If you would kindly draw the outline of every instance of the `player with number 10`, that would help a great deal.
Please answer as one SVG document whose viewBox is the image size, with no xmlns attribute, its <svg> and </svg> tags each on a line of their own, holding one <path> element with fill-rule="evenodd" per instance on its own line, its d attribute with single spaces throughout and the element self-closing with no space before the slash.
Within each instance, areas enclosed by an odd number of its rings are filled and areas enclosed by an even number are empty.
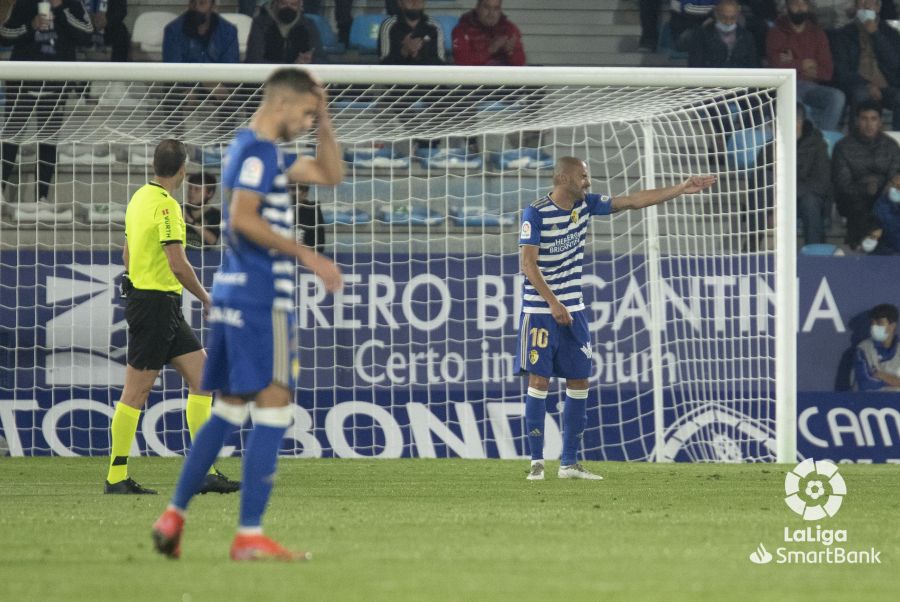
<svg viewBox="0 0 900 602">
<path fill-rule="evenodd" d="M 551 377 L 565 378 L 567 387 L 562 419 L 563 447 L 558 478 L 599 480 L 603 477 L 587 470 L 576 460 L 585 427 L 589 378 L 592 367 L 592 346 L 581 288 L 581 276 L 588 222 L 593 215 L 607 215 L 625 209 L 640 209 L 668 201 L 680 195 L 700 192 L 715 183 L 715 176 L 692 177 L 677 185 L 641 191 L 627 196 L 613 197 L 588 193 L 591 184 L 587 163 L 575 157 L 561 157 L 555 165 L 552 192 L 524 209 L 519 239 L 521 271 L 526 276 L 515 365 L 517 371 L 530 374 L 526 401 L 526 426 L 532 461 L 527 480 L 544 480 L 543 448 L 547 392 Z"/>
</svg>

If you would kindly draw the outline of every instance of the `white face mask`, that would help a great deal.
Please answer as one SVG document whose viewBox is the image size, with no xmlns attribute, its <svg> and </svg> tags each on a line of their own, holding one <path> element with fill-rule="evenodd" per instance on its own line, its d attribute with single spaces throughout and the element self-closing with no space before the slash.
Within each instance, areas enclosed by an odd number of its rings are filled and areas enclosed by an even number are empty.
<svg viewBox="0 0 900 602">
<path fill-rule="evenodd" d="M 874 251 L 878 244 L 878 240 L 871 238 L 867 238 L 862 241 L 861 246 L 862 250 L 867 253 Z"/>
<path fill-rule="evenodd" d="M 737 26 L 737 23 L 725 24 L 717 21 L 715 25 L 717 29 L 724 33 L 730 33 L 736 30 Z"/>
<path fill-rule="evenodd" d="M 889 197 L 892 202 L 900 204 L 900 189 L 893 187 L 889 188 Z"/>
<path fill-rule="evenodd" d="M 877 342 L 883 342 L 887 339 L 888 335 L 886 326 L 877 324 L 872 324 L 870 330 L 871 338 Z"/>
<path fill-rule="evenodd" d="M 857 17 L 859 21 L 864 23 L 868 21 L 873 21 L 877 18 L 877 14 L 875 10 L 869 9 L 859 9 L 857 12 Z"/>
</svg>

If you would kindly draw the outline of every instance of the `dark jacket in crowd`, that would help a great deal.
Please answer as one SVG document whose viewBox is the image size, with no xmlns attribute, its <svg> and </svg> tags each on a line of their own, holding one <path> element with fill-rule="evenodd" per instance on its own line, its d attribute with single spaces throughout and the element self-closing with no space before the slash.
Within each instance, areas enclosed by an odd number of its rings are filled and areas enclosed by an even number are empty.
<svg viewBox="0 0 900 602">
<path fill-rule="evenodd" d="M 318 31 L 312 22 L 301 13 L 290 22 L 282 23 L 278 18 L 272 2 L 262 5 L 253 20 L 248 38 L 245 62 L 250 63 L 263 63 L 294 64 L 299 55 L 312 50 L 312 63 L 324 62 L 324 51 Z"/>
<path fill-rule="evenodd" d="M 714 23 L 709 23 L 696 31 L 692 37 L 688 61 L 689 67 L 708 68 L 754 68 L 759 66 L 759 60 L 755 43 L 753 37 L 747 30 L 739 25 L 736 30 L 736 42 L 731 52 L 721 39 L 719 32 Z"/>
<path fill-rule="evenodd" d="M 0 28 L 0 39 L 12 45 L 11 60 L 32 61 L 76 61 L 76 47 L 89 44 L 93 33 L 93 26 L 81 0 L 63 0 L 62 4 L 51 9 L 53 28 L 47 31 L 37 31 L 32 28 L 32 21 L 38 13 L 38 0 L 16 0 L 6 20 Z"/>
<path fill-rule="evenodd" d="M 427 65 L 444 64 L 445 60 L 444 34 L 440 25 L 432 20 L 424 13 L 414 28 L 410 27 L 404 18 L 397 16 L 390 17 L 381 24 L 379 38 L 381 63 L 393 65 Z M 416 38 L 423 38 L 425 41 L 420 51 L 416 57 L 404 57 L 401 53 L 404 38 L 409 34 Z"/>
<path fill-rule="evenodd" d="M 878 181 L 877 187 L 880 191 L 892 176 L 900 171 L 900 149 L 894 139 L 880 132 L 874 139 L 868 140 L 853 132 L 836 143 L 833 153 L 832 168 L 835 195 L 838 208 L 867 203 L 871 209 L 872 196 L 866 191 L 866 180 L 871 176 L 876 176 Z"/>
<path fill-rule="evenodd" d="M 189 22 L 186 12 L 173 20 L 165 27 L 162 53 L 164 62 L 183 63 L 240 63 L 238 39 L 236 27 L 214 11 L 210 16 L 211 23 L 206 35 L 200 36 L 197 25 Z"/>
<path fill-rule="evenodd" d="M 878 66 L 888 83 L 893 87 L 900 87 L 900 34 L 883 20 L 879 20 L 877 31 L 873 34 L 868 34 L 855 20 L 831 33 L 831 44 L 834 66 L 834 83 L 848 93 L 855 89 L 868 83 L 859 72 L 861 47 L 859 35 L 871 35 Z"/>
<path fill-rule="evenodd" d="M 887 193 L 884 193 L 876 200 L 873 211 L 883 229 L 883 233 L 879 243 L 878 249 L 884 254 L 900 254 L 900 203 L 892 202 Z"/>
<path fill-rule="evenodd" d="M 796 151 L 796 191 L 798 197 L 807 193 L 811 193 L 825 200 L 831 199 L 832 193 L 831 168 L 827 145 L 822 134 L 809 120 L 805 120 L 801 137 L 797 140 Z"/>
</svg>

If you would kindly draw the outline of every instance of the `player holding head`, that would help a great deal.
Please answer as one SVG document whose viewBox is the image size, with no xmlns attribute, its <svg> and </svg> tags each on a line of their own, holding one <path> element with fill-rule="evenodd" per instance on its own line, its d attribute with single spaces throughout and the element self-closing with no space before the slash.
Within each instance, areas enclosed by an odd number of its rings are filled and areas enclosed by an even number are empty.
<svg viewBox="0 0 900 602">
<path fill-rule="evenodd" d="M 329 259 L 295 242 L 293 204 L 288 188 L 289 181 L 332 186 L 342 181 L 343 171 L 340 150 L 334 136 L 324 88 L 307 72 L 297 68 L 282 68 L 273 72 L 264 84 L 263 99 L 248 129 L 239 132 L 226 153 L 221 184 L 231 205 L 223 208 L 223 241 L 226 247 L 222 265 L 214 280 L 210 316 L 209 359 L 204 370 L 203 385 L 219 393 L 209 421 L 201 429 L 186 460 L 170 505 L 152 528 L 157 551 L 178 558 L 185 512 L 203 477 L 231 433 L 252 414 L 253 427 L 245 443 L 239 528 L 231 548 L 232 560 L 272 559 L 289 560 L 305 558 L 306 554 L 290 552 L 262 534 L 261 520 L 271 494 L 281 440 L 292 419 L 292 401 L 298 367 L 294 334 L 294 275 L 296 259 L 317 274 L 331 293 L 342 287 L 341 272 Z M 292 140 L 318 123 L 318 157 L 302 157 L 289 161 L 276 143 Z"/>
<path fill-rule="evenodd" d="M 208 309 L 210 300 L 189 263 L 184 250 L 186 229 L 181 207 L 173 195 L 180 189 L 185 177 L 186 151 L 184 144 L 174 139 L 165 139 L 156 147 L 153 160 L 154 178 L 134 193 L 126 209 L 126 240 L 123 252 L 126 273 L 123 279 L 123 296 L 127 295 L 126 317 L 129 333 L 125 385 L 111 423 L 111 457 L 105 488 L 106 494 L 156 494 L 154 490 L 144 488 L 128 476 L 128 459 L 143 405 L 163 365 L 170 362 L 188 383 L 189 393 L 186 409 L 186 418 L 192 439 L 211 413 L 212 396 L 200 384 L 206 356 L 199 341 L 181 314 L 181 289 L 186 288 Z M 199 492 L 236 492 L 241 486 L 213 469 L 204 479 Z"/>
<path fill-rule="evenodd" d="M 565 378 L 567 386 L 563 415 L 563 448 L 558 477 L 598 480 L 603 477 L 590 472 L 577 462 L 577 454 L 585 426 L 589 378 L 592 366 L 592 348 L 581 288 L 581 274 L 588 221 L 594 215 L 607 215 L 623 209 L 640 209 L 670 200 L 682 194 L 697 193 L 715 183 L 715 176 L 692 177 L 679 185 L 637 192 L 632 195 L 612 198 L 605 195 L 589 194 L 590 180 L 587 164 L 576 157 L 563 157 L 557 162 L 554 172 L 554 187 L 549 194 L 524 209 L 520 233 L 520 260 L 525 279 L 516 364 L 518 371 L 530 373 L 526 400 L 526 426 L 532 462 L 528 480 L 544 480 L 543 444 L 547 393 L 551 377 Z"/>
</svg>

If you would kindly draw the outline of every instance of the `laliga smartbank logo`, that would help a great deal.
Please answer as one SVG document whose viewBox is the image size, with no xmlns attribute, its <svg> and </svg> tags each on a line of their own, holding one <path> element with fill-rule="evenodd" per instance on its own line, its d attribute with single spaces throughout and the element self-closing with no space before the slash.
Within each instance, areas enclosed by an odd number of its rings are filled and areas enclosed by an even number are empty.
<svg viewBox="0 0 900 602">
<path fill-rule="evenodd" d="M 839 528 L 829 528 L 818 524 L 801 528 L 784 527 L 782 540 L 784 544 L 774 549 L 774 554 L 761 542 L 748 558 L 755 564 L 881 564 L 880 551 L 872 547 L 863 549 L 842 545 L 848 543 L 848 530 Z M 841 507 L 847 492 L 847 486 L 836 465 L 828 460 L 805 459 L 786 475 L 784 484 L 785 504 L 805 521 L 817 521 L 833 518 Z"/>
</svg>

